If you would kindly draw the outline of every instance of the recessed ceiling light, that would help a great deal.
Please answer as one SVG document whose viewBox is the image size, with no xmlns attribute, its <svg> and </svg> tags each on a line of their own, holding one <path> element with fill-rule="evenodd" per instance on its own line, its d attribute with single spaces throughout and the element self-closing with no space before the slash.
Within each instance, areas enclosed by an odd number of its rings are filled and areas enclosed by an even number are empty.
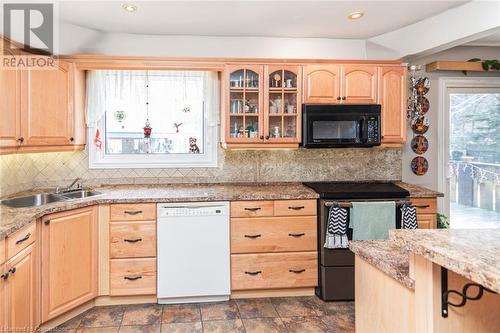
<svg viewBox="0 0 500 333">
<path fill-rule="evenodd" d="M 362 12 L 353 12 L 355 13 L 351 13 L 348 17 L 349 19 L 354 20 L 359 19 L 364 16 L 364 13 Z"/>
<path fill-rule="evenodd" d="M 132 12 L 136 12 L 137 10 L 137 6 L 136 6 L 132 4 L 123 4 L 122 7 L 125 11 L 132 13 Z"/>
</svg>

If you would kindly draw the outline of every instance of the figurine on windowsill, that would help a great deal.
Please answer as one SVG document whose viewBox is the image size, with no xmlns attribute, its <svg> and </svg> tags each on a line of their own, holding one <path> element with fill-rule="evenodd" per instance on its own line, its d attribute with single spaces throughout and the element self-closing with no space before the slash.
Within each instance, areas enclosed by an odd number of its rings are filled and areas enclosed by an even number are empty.
<svg viewBox="0 0 500 333">
<path fill-rule="evenodd" d="M 190 153 L 195 154 L 199 154 L 200 152 L 200 150 L 196 143 L 198 139 L 191 137 L 189 139 L 189 146 Z"/>
</svg>

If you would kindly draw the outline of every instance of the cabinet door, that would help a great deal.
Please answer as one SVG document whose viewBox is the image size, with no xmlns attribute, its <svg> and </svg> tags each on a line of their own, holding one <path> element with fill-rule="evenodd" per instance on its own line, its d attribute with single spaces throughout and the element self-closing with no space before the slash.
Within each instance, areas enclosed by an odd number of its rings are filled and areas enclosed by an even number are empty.
<svg viewBox="0 0 500 333">
<path fill-rule="evenodd" d="M 0 332 L 2 332 L 6 331 L 7 327 L 6 321 L 7 311 L 7 307 L 8 307 L 7 303 L 6 290 L 7 280 L 2 277 L 1 279 L 0 277 Z M 6 274 L 6 270 L 5 265 L 0 265 L 0 275 Z"/>
<path fill-rule="evenodd" d="M 406 139 L 406 68 L 402 67 L 379 67 L 379 102 L 382 108 L 382 113 L 381 117 L 382 121 L 382 143 L 404 143 Z"/>
<path fill-rule="evenodd" d="M 298 66 L 266 66 L 264 73 L 266 80 L 265 84 L 264 115 L 265 141 L 272 143 L 299 143 L 301 138 L 301 111 L 302 107 L 301 100 L 301 68 Z"/>
<path fill-rule="evenodd" d="M 343 87 L 341 96 L 343 103 L 362 104 L 377 104 L 377 66 L 355 65 L 345 65 L 343 68 L 342 83 Z"/>
<path fill-rule="evenodd" d="M 259 65 L 252 65 L 244 66 L 230 65 L 225 67 L 225 81 L 226 85 L 225 92 L 225 101 L 224 132 L 224 138 L 226 143 L 263 143 L 264 139 L 263 116 L 263 66 Z"/>
<path fill-rule="evenodd" d="M 14 329 L 30 331 L 36 326 L 36 311 L 38 308 L 35 303 L 40 299 L 36 294 L 36 290 L 35 269 L 36 271 L 34 245 L 31 245 L 25 249 L 6 263 L 6 269 L 9 274 L 6 285 L 7 305 L 7 318 L 6 323 L 7 327 Z"/>
<path fill-rule="evenodd" d="M 73 141 L 74 123 L 74 105 L 73 101 L 74 83 L 74 70 L 72 64 L 59 60 L 57 69 L 30 69 L 26 71 L 26 75 L 23 75 L 21 93 L 22 97 L 21 120 L 21 135 L 24 139 L 22 146 L 44 146 L 71 145 Z"/>
<path fill-rule="evenodd" d="M 0 72 L 0 116 L 1 120 L 0 125 L 0 148 L 8 148 L 17 147 L 21 136 L 20 131 L 20 111 L 21 103 L 20 90 L 21 86 L 20 79 L 20 70 L 12 69 L 13 70 L 2 69 Z"/>
<path fill-rule="evenodd" d="M 43 218 L 42 225 L 42 322 L 49 320 L 82 304 L 94 298 L 97 294 L 97 207 L 87 207 L 85 208 L 49 215 Z"/>
<path fill-rule="evenodd" d="M 308 65 L 303 67 L 304 83 L 304 103 L 338 103 L 340 100 L 340 67 L 336 65 Z"/>
</svg>

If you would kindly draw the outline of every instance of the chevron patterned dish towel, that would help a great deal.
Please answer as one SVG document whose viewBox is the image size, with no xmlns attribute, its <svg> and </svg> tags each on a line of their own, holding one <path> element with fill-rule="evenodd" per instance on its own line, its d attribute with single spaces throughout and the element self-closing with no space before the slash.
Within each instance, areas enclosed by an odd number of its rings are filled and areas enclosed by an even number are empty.
<svg viewBox="0 0 500 333">
<path fill-rule="evenodd" d="M 418 229 L 416 212 L 416 207 L 410 205 L 404 204 L 401 208 L 402 213 L 402 217 L 401 228 L 404 229 Z"/>
<path fill-rule="evenodd" d="M 346 209 L 335 206 L 331 206 L 329 212 L 327 227 L 326 240 L 324 246 L 326 248 L 332 249 L 337 248 L 348 248 L 347 226 L 348 224 L 348 213 Z"/>
</svg>

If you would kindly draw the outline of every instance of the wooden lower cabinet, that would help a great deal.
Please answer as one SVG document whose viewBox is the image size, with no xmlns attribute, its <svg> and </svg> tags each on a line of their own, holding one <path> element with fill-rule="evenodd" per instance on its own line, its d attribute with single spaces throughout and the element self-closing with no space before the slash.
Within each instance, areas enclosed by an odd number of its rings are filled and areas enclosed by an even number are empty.
<svg viewBox="0 0 500 333">
<path fill-rule="evenodd" d="M 97 230 L 97 207 L 94 206 L 47 215 L 42 220 L 42 244 L 41 248 L 42 258 L 42 288 L 41 292 L 42 306 L 42 323 L 52 319 L 86 302 L 91 300 L 97 296 L 97 244 L 98 239 Z"/>
<path fill-rule="evenodd" d="M 433 229 L 437 228 L 437 198 L 411 198 L 411 201 L 416 208 L 417 212 L 417 223 L 419 229 Z"/>
<path fill-rule="evenodd" d="M 6 279 L 2 281 L 6 308 L 3 310 L 5 315 L 4 326 L 13 331 L 32 331 L 38 324 L 38 314 L 37 316 L 39 298 L 37 294 L 36 271 L 35 245 L 31 245 L 6 262 L 3 272 L 8 275 Z"/>
<path fill-rule="evenodd" d="M 156 295 L 156 258 L 135 258 L 133 259 L 114 259 L 110 261 L 110 295 L 113 296 L 148 295 Z"/>
<path fill-rule="evenodd" d="M 436 214 L 417 214 L 417 219 L 418 229 L 436 229 L 437 227 L 437 221 Z"/>
<path fill-rule="evenodd" d="M 3 276 L 6 272 L 5 267 L 5 265 L 1 264 L 0 267 L 0 275 L 2 275 L 2 277 L 0 279 L 0 332 L 2 332 L 6 331 L 6 325 L 7 307 L 6 288 L 7 280 L 3 278 Z"/>
<path fill-rule="evenodd" d="M 313 216 L 296 216 L 287 218 L 275 217 L 251 218 L 233 218 L 231 221 L 231 253 L 253 253 L 272 252 L 295 251 L 314 251 L 317 247 L 317 219 Z"/>
<path fill-rule="evenodd" d="M 242 254 L 235 254 L 231 255 L 231 278 L 232 290 L 272 289 L 285 288 L 314 287 L 318 282 L 317 252 L 291 252 L 289 253 Z"/>
<path fill-rule="evenodd" d="M 236 294 L 243 295 L 248 291 L 261 297 L 272 295 L 278 293 L 282 295 L 290 295 L 299 289 L 312 291 L 318 283 L 317 224 L 316 210 L 317 200 L 304 200 L 245 201 L 237 201 L 231 202 L 231 290 Z"/>
<path fill-rule="evenodd" d="M 110 223 L 110 258 L 114 259 L 119 258 L 131 258 L 152 257 L 156 257 L 156 221 L 146 221 L 142 222 L 114 222 Z"/>
</svg>

